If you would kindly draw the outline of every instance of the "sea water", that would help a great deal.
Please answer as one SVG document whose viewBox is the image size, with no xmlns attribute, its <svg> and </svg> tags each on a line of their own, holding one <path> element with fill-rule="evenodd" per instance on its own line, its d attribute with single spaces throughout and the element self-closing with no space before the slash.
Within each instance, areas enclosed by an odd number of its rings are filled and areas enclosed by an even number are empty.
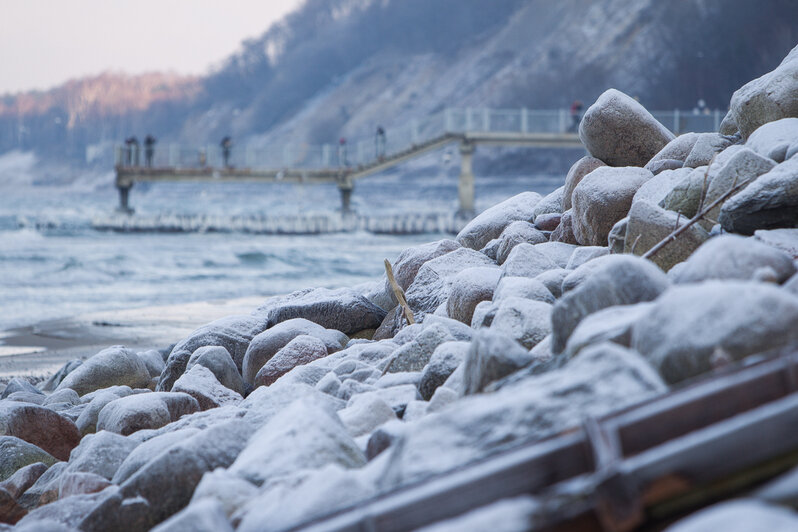
<svg viewBox="0 0 798 532">
<path fill-rule="evenodd" d="M 128 233 L 94 230 L 93 222 L 112 213 L 119 201 L 109 173 L 104 179 L 63 185 L 37 185 L 30 182 L 0 182 L 0 331 L 87 312 L 196 301 L 279 294 L 310 286 L 341 287 L 376 279 L 384 272 L 383 259 L 393 260 L 406 247 L 454 235 L 437 233 L 403 235 L 377 234 L 366 230 L 315 235 L 284 235 L 254 234 L 232 224 L 227 230 L 180 232 L 157 231 Z M 139 217 L 214 217 L 218 224 L 244 217 L 337 216 L 339 197 L 336 187 L 324 185 L 266 184 L 166 183 L 154 185 L 137 185 L 131 190 L 130 202 Z M 373 219 L 411 214 L 451 213 L 457 208 L 457 178 L 452 176 L 412 177 L 398 175 L 358 180 L 351 202 L 356 211 Z M 561 178 L 527 177 L 478 177 L 476 186 L 477 208 L 481 210 L 522 191 L 533 190 L 544 194 L 561 185 Z"/>
</svg>

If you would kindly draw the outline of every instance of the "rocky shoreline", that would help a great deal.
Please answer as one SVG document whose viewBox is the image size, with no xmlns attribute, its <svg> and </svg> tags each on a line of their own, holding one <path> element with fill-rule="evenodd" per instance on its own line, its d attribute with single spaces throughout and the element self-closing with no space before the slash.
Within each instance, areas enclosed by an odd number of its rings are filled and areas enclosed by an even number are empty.
<svg viewBox="0 0 798 532">
<path fill-rule="evenodd" d="M 456 237 L 406 249 L 392 263 L 395 286 L 386 278 L 350 289 L 307 289 L 267 301 L 251 313 L 224 317 L 193 331 L 169 350 L 137 351 L 121 346 L 108 347 L 86 360 L 69 362 L 40 387 L 12 378 L 0 399 L 0 529 L 39 530 L 283 530 L 398 487 L 447 472 L 521 443 L 539 440 L 578 426 L 586 416 L 600 416 L 665 393 L 691 379 L 706 377 L 718 368 L 775 348 L 798 344 L 798 54 L 796 47 L 776 70 L 746 84 L 732 96 L 729 113 L 717 133 L 673 135 L 632 98 L 610 88 L 586 111 L 578 132 L 589 154 L 574 164 L 560 189 L 545 197 L 528 191 L 490 208 L 469 222 Z M 796 487 L 787 478 L 778 504 L 753 497 L 708 508 L 672 526 L 672 531 L 715 530 L 754 522 L 769 530 L 798 529 Z M 530 496 L 497 502 L 429 530 L 533 530 L 537 504 Z"/>
</svg>

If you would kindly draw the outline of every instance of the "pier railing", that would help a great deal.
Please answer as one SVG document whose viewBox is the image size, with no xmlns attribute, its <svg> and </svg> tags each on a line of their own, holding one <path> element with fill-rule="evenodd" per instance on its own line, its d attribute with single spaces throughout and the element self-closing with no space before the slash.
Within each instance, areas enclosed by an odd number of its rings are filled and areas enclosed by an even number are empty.
<svg viewBox="0 0 798 532">
<path fill-rule="evenodd" d="M 413 119 L 401 126 L 389 128 L 382 137 L 375 134 L 365 137 L 349 139 L 344 143 L 311 144 L 305 143 L 290 143 L 278 145 L 264 145 L 253 142 L 245 145 L 234 144 L 229 150 L 226 165 L 238 168 L 267 168 L 322 169 L 367 166 L 394 155 L 451 135 L 490 133 L 510 133 L 519 135 L 550 134 L 573 134 L 576 130 L 574 116 L 566 109 L 545 110 L 470 108 L 448 108 L 421 119 Z M 121 145 L 115 148 L 115 162 L 116 166 L 187 168 L 221 168 L 225 166 L 224 149 L 218 144 L 188 147 L 176 144 L 157 144 L 153 147 Z M 720 111 L 700 113 L 689 111 L 654 111 L 653 116 L 677 134 L 686 131 L 705 132 L 717 130 L 723 116 Z"/>
</svg>

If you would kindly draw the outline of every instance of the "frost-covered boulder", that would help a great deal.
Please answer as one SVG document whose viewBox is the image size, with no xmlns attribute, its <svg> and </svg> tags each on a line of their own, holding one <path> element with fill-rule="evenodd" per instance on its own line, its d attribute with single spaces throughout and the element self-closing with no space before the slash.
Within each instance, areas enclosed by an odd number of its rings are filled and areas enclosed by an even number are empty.
<svg viewBox="0 0 798 532">
<path fill-rule="evenodd" d="M 533 441 L 579 426 L 585 416 L 600 416 L 649 398 L 666 390 L 662 380 L 645 360 L 635 352 L 613 344 L 603 343 L 586 349 L 564 367 L 544 374 L 528 377 L 492 393 L 469 396 L 452 403 L 434 415 L 430 414 L 407 425 L 402 442 L 385 452 L 391 453 L 382 478 L 387 487 L 402 484 L 444 472 L 515 445 L 520 441 Z"/>
<path fill-rule="evenodd" d="M 560 214 L 563 210 L 563 200 L 565 187 L 561 186 L 542 198 L 535 207 L 533 211 L 535 221 L 540 216 L 551 214 Z"/>
<path fill-rule="evenodd" d="M 422 332 L 411 341 L 398 348 L 392 355 L 388 372 L 394 372 L 421 371 L 429 361 L 436 348 L 445 342 L 455 341 L 456 339 L 445 327 L 439 324 L 433 324 L 424 328 Z"/>
<path fill-rule="evenodd" d="M 65 471 L 61 477 L 59 483 L 59 498 L 62 499 L 79 495 L 91 494 L 100 492 L 113 485 L 107 479 L 94 473 L 74 471 Z M 90 504 L 87 508 L 91 508 Z"/>
<path fill-rule="evenodd" d="M 397 418 L 395 413 L 391 406 L 382 399 L 375 392 L 370 392 L 354 396 L 348 406 L 338 412 L 338 416 L 349 433 L 353 437 L 358 437 L 371 432 L 382 424 Z"/>
<path fill-rule="evenodd" d="M 128 395 L 134 392 L 128 387 L 112 387 L 107 389 L 97 391 L 89 395 L 93 395 L 85 408 L 81 413 L 76 421 L 76 425 L 82 436 L 95 432 L 98 417 L 100 412 L 106 405 L 115 400 Z M 84 399 L 90 396 L 85 395 Z"/>
<path fill-rule="evenodd" d="M 118 492 L 104 499 L 87 512 L 78 527 L 84 531 L 117 530 L 141 531 L 148 530 L 184 508 L 189 502 L 195 488 L 204 474 L 217 468 L 230 466 L 244 447 L 251 433 L 251 427 L 246 421 L 236 420 L 211 427 L 179 443 L 171 449 L 156 456 L 133 475 L 120 485 Z"/>
<path fill-rule="evenodd" d="M 575 249 L 571 255 L 567 264 L 566 265 L 566 269 L 571 270 L 575 269 L 587 262 L 602 256 L 608 255 L 610 252 L 609 248 L 604 246 L 583 246 Z"/>
<path fill-rule="evenodd" d="M 548 270 L 558 268 L 558 264 L 536 246 L 529 244 L 518 244 L 511 252 L 501 268 L 505 277 L 526 277 L 533 278 L 542 273 Z"/>
<path fill-rule="evenodd" d="M 595 312 L 582 319 L 569 337 L 565 348 L 562 354 L 563 358 L 567 360 L 573 358 L 583 349 L 589 346 L 603 342 L 611 342 L 626 347 L 631 346 L 631 333 L 632 327 L 649 309 L 653 303 L 648 302 L 629 305 L 621 305 L 609 307 Z"/>
<path fill-rule="evenodd" d="M 562 213 L 550 213 L 546 214 L 542 214 L 535 217 L 534 226 L 541 231 L 553 232 L 559 225 L 562 219 Z"/>
<path fill-rule="evenodd" d="M 578 244 L 573 232 L 573 219 L 572 210 L 569 209 L 562 214 L 559 225 L 556 228 L 550 235 L 550 241 L 555 242 L 560 242 L 572 244 Z"/>
<path fill-rule="evenodd" d="M 231 517 L 252 498 L 258 494 L 258 487 L 225 469 L 217 469 L 203 475 L 202 479 L 195 489 L 189 508 L 194 505 L 201 506 L 208 503 L 218 503 L 227 517 Z"/>
<path fill-rule="evenodd" d="M 146 365 L 136 353 L 122 346 L 113 346 L 101 351 L 90 358 L 66 376 L 55 390 L 70 388 L 82 396 L 90 392 L 115 385 L 126 385 L 132 388 L 147 388 L 151 382 L 151 377 Z"/>
<path fill-rule="evenodd" d="M 655 170 L 660 169 L 663 161 L 680 161 L 679 167 L 681 167 L 691 152 L 699 137 L 697 133 L 689 132 L 676 137 L 670 141 L 645 164 L 645 168 L 656 174 Z"/>
<path fill-rule="evenodd" d="M 461 247 L 459 243 L 450 239 L 441 240 L 408 248 L 402 251 L 392 265 L 394 276 L 397 283 L 405 292 L 413 282 L 421 266 L 427 262 L 440 256 L 455 250 Z M 386 278 L 385 284 L 385 288 L 390 294 L 394 294 Z M 398 304 L 393 295 L 392 296 L 394 304 Z"/>
<path fill-rule="evenodd" d="M 150 374 L 150 376 L 154 378 L 159 377 L 165 367 L 165 363 L 161 354 L 159 351 L 153 349 L 151 350 L 137 352 L 137 356 L 142 359 Z"/>
<path fill-rule="evenodd" d="M 747 356 L 798 341 L 798 298 L 768 283 L 729 281 L 711 281 L 672 288 L 655 301 L 650 310 L 632 327 L 632 347 L 642 354 L 660 373 L 666 381 L 674 383 L 710 371 L 715 360 L 739 360 Z"/>
<path fill-rule="evenodd" d="M 600 160 L 591 156 L 585 156 L 574 163 L 569 170 L 566 176 L 563 193 L 562 213 L 572 208 L 572 195 L 575 188 L 584 177 L 595 169 L 606 165 Z"/>
<path fill-rule="evenodd" d="M 664 199 L 684 178 L 692 173 L 695 170 L 691 168 L 678 168 L 680 169 L 662 171 L 647 181 L 638 189 L 633 198 L 633 203 L 642 200 L 646 200 L 655 204 L 660 204 Z"/>
<path fill-rule="evenodd" d="M 229 352 L 224 347 L 218 346 L 206 346 L 198 349 L 192 354 L 187 363 L 186 368 L 186 372 L 196 365 L 203 366 L 210 370 L 221 384 L 239 394 L 244 395 L 244 386 L 242 378 Z"/>
<path fill-rule="evenodd" d="M 493 301 L 498 302 L 507 297 L 518 297 L 553 304 L 556 299 L 544 283 L 537 279 L 522 277 L 503 277 L 499 282 L 493 294 Z"/>
<path fill-rule="evenodd" d="M 798 260 L 798 228 L 791 229 L 787 228 L 782 229 L 764 230 L 757 230 L 754 234 L 754 238 L 761 242 L 784 252 L 795 260 Z"/>
<path fill-rule="evenodd" d="M 337 330 L 329 329 L 303 318 L 295 318 L 280 323 L 264 331 L 253 338 L 245 354 L 242 369 L 242 376 L 245 383 L 254 384 L 257 373 L 276 353 L 296 337 L 306 335 L 312 336 L 322 341 L 325 345 L 328 352 L 338 351 L 345 346 L 348 340 L 345 334 Z"/>
<path fill-rule="evenodd" d="M 98 493 L 81 494 L 62 497 L 32 511 L 17 523 L 17 530 L 24 532 L 64 532 L 78 530 L 82 518 L 96 505 L 116 492 L 115 486 Z"/>
<path fill-rule="evenodd" d="M 720 211 L 719 221 L 725 231 L 751 235 L 758 229 L 768 229 L 798 226 L 798 157 L 792 157 L 759 177 L 724 203 Z"/>
<path fill-rule="evenodd" d="M 268 318 L 262 316 L 246 315 L 224 317 L 204 326 L 191 333 L 188 337 L 174 346 L 167 360 L 166 365 L 155 391 L 170 391 L 174 383 L 185 370 L 188 362 L 194 352 L 202 347 L 209 346 L 220 346 L 225 348 L 231 356 L 237 368 L 241 369 L 244 357 L 250 342 L 256 335 L 266 329 L 269 325 Z"/>
<path fill-rule="evenodd" d="M 55 390 L 55 389 L 66 376 L 83 363 L 83 360 L 79 359 L 73 359 L 64 364 L 64 365 L 40 386 L 41 390 L 46 392 Z"/>
<path fill-rule="evenodd" d="M 552 307 L 549 303 L 518 297 L 506 297 L 499 302 L 498 308 L 490 326 L 490 331 L 504 336 L 515 341 L 527 349 L 531 349 L 551 332 L 551 315 Z"/>
<path fill-rule="evenodd" d="M 798 118 L 791 117 L 767 123 L 755 130 L 747 140 L 746 145 L 757 153 L 776 162 L 782 162 L 798 152 Z"/>
<path fill-rule="evenodd" d="M 19 438 L 40 448 L 60 460 L 68 459 L 70 451 L 79 443 L 80 435 L 76 426 L 71 420 L 45 407 L 28 403 L 7 401 L 0 401 L 0 436 L 12 436 Z"/>
<path fill-rule="evenodd" d="M 733 144 L 731 139 L 718 133 L 700 133 L 690 153 L 684 162 L 684 167 L 689 168 L 695 168 L 709 164 L 714 156 Z"/>
<path fill-rule="evenodd" d="M 611 166 L 635 166 L 642 167 L 674 138 L 673 134 L 653 117 L 641 104 L 625 94 L 615 89 L 608 89 L 586 110 L 579 127 L 579 137 L 590 154 Z"/>
<path fill-rule="evenodd" d="M 753 238 L 747 238 L 735 235 L 723 235 L 709 240 L 695 251 L 673 277 L 674 283 L 693 283 L 713 279 L 755 280 L 766 268 L 775 282 L 782 283 L 795 274 L 796 270 L 792 257 L 773 247 L 760 242 Z"/>
<path fill-rule="evenodd" d="M 72 452 L 65 472 L 69 473 L 76 472 L 92 473 L 109 480 L 113 478 L 119 467 L 127 457 L 137 446 L 137 442 L 118 434 L 105 431 L 101 431 L 95 434 L 87 435 Z"/>
<path fill-rule="evenodd" d="M 326 357 L 328 353 L 327 347 L 323 341 L 313 336 L 307 335 L 300 335 L 291 340 L 263 365 L 257 373 L 254 382 L 255 386 L 271 385 L 279 378 L 297 366 L 307 364 L 315 360 Z"/>
<path fill-rule="evenodd" d="M 447 313 L 449 317 L 466 324 L 470 324 L 473 316 L 474 309 L 479 302 L 491 300 L 503 272 L 497 267 L 477 267 L 464 270 L 457 274 L 453 279 L 447 302 Z"/>
<path fill-rule="evenodd" d="M 475 330 L 485 327 L 489 327 L 491 324 L 499 305 L 498 302 L 486 301 L 479 303 L 476 307 L 472 318 L 471 327 Z"/>
<path fill-rule="evenodd" d="M 278 324 L 288 320 L 302 318 L 317 324 L 325 328 L 337 330 L 348 335 L 367 329 L 373 329 L 379 326 L 386 314 L 384 310 L 372 303 L 362 295 L 350 288 L 333 289 L 321 288 L 312 288 L 298 291 L 268 303 L 258 310 L 267 314 L 270 325 Z"/>
<path fill-rule="evenodd" d="M 608 235 L 608 248 L 611 254 L 619 254 L 624 252 L 629 217 L 627 216 L 618 221 L 611 229 Z"/>
<path fill-rule="evenodd" d="M 624 252 L 642 255 L 658 244 L 678 228 L 686 224 L 689 220 L 675 212 L 666 210 L 648 201 L 643 200 L 634 203 L 630 209 L 624 242 Z M 665 271 L 670 270 L 673 266 L 685 260 L 700 246 L 709 238 L 709 234 L 698 224 L 693 224 L 676 238 L 671 241 L 650 259 Z"/>
<path fill-rule="evenodd" d="M 495 331 L 493 327 L 489 330 L 482 330 L 478 332 L 471 344 L 462 363 L 463 373 L 462 395 L 471 395 L 483 391 L 487 385 L 519 370 L 531 362 L 533 357 L 529 352 L 515 341 L 500 331 Z"/>
<path fill-rule="evenodd" d="M 730 104 L 730 115 L 744 139 L 748 138 L 751 134 L 764 124 L 789 117 L 798 117 L 798 46 L 790 52 L 776 69 L 748 83 L 736 91 L 732 96 Z"/>
<path fill-rule="evenodd" d="M 684 217 L 691 218 L 698 212 L 702 197 L 706 192 L 706 188 L 709 183 L 709 177 L 706 172 L 706 167 L 698 167 L 685 174 L 679 174 L 681 178 L 675 183 L 671 189 L 659 203 L 659 206 L 671 211 L 679 213 Z"/>
<path fill-rule="evenodd" d="M 499 246 L 496 253 L 496 260 L 499 265 L 503 264 L 509 254 L 515 246 L 521 243 L 538 244 L 548 241 L 548 238 L 531 223 L 523 221 L 517 221 L 509 224 L 500 235 L 499 240 Z"/>
<path fill-rule="evenodd" d="M 246 446 L 228 470 L 260 486 L 267 480 L 296 472 L 302 469 L 316 469 L 328 464 L 337 464 L 345 468 L 360 467 L 366 463 L 365 457 L 345 428 L 334 414 L 312 402 L 305 400 L 298 400 L 280 412 L 253 434 Z"/>
<path fill-rule="evenodd" d="M 456 275 L 463 270 L 473 267 L 495 266 L 494 262 L 482 253 L 466 248 L 461 248 L 426 262 L 419 270 L 412 284 L 406 292 L 406 299 L 416 317 L 417 321 L 423 320 L 425 314 L 434 313 L 436 309 L 448 299 L 452 284 Z"/>
<path fill-rule="evenodd" d="M 27 380 L 15 377 L 9 380 L 5 388 L 0 396 L 0 399 L 5 399 L 14 392 L 25 392 L 37 395 L 41 395 L 44 396 L 44 393 L 37 388 Z"/>
<path fill-rule="evenodd" d="M 97 424 L 97 431 L 106 430 L 119 434 L 128 435 L 143 429 L 156 429 L 177 420 L 184 415 L 199 411 L 200 407 L 196 399 L 185 393 L 167 392 L 152 392 L 143 394 L 136 394 L 117 399 L 107 404 L 99 413 Z"/>
<path fill-rule="evenodd" d="M 651 262 L 628 255 L 608 255 L 587 263 L 573 272 L 578 275 L 581 268 L 591 273 L 577 287 L 564 294 L 553 307 L 551 315 L 552 331 L 552 350 L 556 353 L 562 352 L 572 332 L 583 318 L 599 310 L 616 305 L 627 305 L 654 300 L 669 287 L 669 282 L 665 274 Z"/>
<path fill-rule="evenodd" d="M 230 404 L 236 404 L 242 401 L 243 397 L 236 392 L 222 385 L 208 368 L 201 365 L 195 365 L 184 373 L 175 383 L 171 392 L 184 393 L 196 399 L 201 410 L 206 410 Z"/>
<path fill-rule="evenodd" d="M 119 466 L 112 477 L 112 482 L 117 485 L 121 484 L 133 475 L 137 471 L 151 460 L 167 449 L 187 440 L 200 432 L 198 429 L 188 428 L 158 435 L 136 446 L 125 458 Z"/>
<path fill-rule="evenodd" d="M 0 481 L 5 481 L 14 475 L 14 473 L 26 466 L 37 463 L 43 463 L 48 466 L 57 462 L 57 459 L 39 447 L 33 444 L 16 437 L 15 436 L 0 436 Z"/>
<path fill-rule="evenodd" d="M 551 259 L 558 267 L 565 268 L 570 260 L 573 252 L 580 247 L 575 244 L 560 242 L 555 242 L 551 241 L 544 243 L 535 245 L 535 249 L 539 251 Z"/>
<path fill-rule="evenodd" d="M 534 210 L 541 199 L 540 195 L 534 192 L 523 192 L 496 205 L 486 210 L 473 219 L 461 230 L 456 239 L 462 246 L 475 250 L 481 249 L 491 240 L 499 237 L 505 227 L 514 221 L 522 221 L 533 222 L 535 217 Z"/>
<path fill-rule="evenodd" d="M 583 245 L 605 245 L 610 231 L 615 223 L 627 215 L 636 192 L 644 183 L 653 177 L 650 171 L 641 168 L 627 167 L 616 168 L 612 167 L 601 167 L 586 175 L 575 189 L 572 196 L 573 206 L 573 231 L 577 242 Z"/>
<path fill-rule="evenodd" d="M 572 272 L 564 268 L 556 268 L 542 273 L 535 277 L 534 280 L 540 281 L 551 293 L 555 298 L 559 298 L 562 294 L 562 286 L 564 279 Z"/>
<path fill-rule="evenodd" d="M 429 361 L 422 371 L 418 387 L 419 392 L 422 398 L 427 401 L 431 398 L 436 389 L 444 383 L 464 360 L 470 346 L 470 342 L 454 341 L 442 343 L 436 348 Z"/>
</svg>

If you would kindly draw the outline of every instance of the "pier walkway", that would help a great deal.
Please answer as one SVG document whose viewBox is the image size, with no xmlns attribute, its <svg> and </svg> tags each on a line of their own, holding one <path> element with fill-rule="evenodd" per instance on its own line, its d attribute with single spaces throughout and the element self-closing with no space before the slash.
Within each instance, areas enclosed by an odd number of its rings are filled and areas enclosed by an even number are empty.
<svg viewBox="0 0 798 532">
<path fill-rule="evenodd" d="M 280 146 L 259 146 L 255 143 L 232 147 L 225 163 L 222 147 L 214 145 L 188 148 L 175 145 L 157 145 L 150 150 L 140 147 L 118 146 L 115 151 L 116 184 L 120 197 L 119 211 L 130 213 L 129 191 L 136 182 L 184 181 L 334 183 L 340 191 L 342 212 L 348 212 L 355 181 L 457 142 L 461 156 L 461 170 L 458 184 L 459 214 L 472 215 L 474 208 L 474 181 L 472 158 L 475 148 L 480 145 L 567 148 L 581 147 L 570 113 L 566 110 L 448 108 L 424 119 L 411 121 L 404 126 L 387 130 L 384 134 L 354 141 L 323 145 L 291 144 Z M 700 114 L 676 110 L 653 114 L 676 133 L 682 131 L 716 131 L 721 118 L 720 113 Z"/>
</svg>

